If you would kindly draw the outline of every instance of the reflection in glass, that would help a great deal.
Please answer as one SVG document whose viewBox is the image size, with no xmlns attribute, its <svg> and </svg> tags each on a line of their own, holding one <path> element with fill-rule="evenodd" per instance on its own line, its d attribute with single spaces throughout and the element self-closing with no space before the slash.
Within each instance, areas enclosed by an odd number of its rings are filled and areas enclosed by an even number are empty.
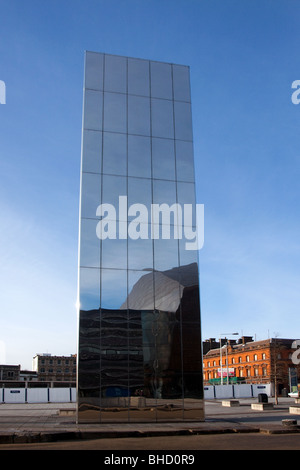
<svg viewBox="0 0 300 470">
<path fill-rule="evenodd" d="M 82 179 L 81 186 L 82 184 L 81 193 L 81 217 L 90 218 L 96 218 L 96 214 L 99 204 L 101 204 L 101 174 L 82 173 Z"/>
<path fill-rule="evenodd" d="M 105 91 L 115 92 L 126 93 L 126 89 L 127 87 L 126 82 L 127 66 L 125 57 L 120 57 L 116 56 L 106 55 L 105 58 Z"/>
<path fill-rule="evenodd" d="M 185 66 L 173 65 L 173 76 L 174 98 L 175 101 L 185 101 L 190 102 L 190 87 L 189 68 Z"/>
<path fill-rule="evenodd" d="M 123 239 L 115 238 L 117 239 L 112 239 L 106 238 L 108 239 L 102 240 L 102 268 L 108 268 L 127 269 L 127 240 Z"/>
<path fill-rule="evenodd" d="M 130 221 L 136 219 L 142 222 L 146 223 L 150 220 L 152 199 L 152 185 L 150 179 L 128 177 L 128 211 L 129 215 L 128 220 Z M 141 206 L 141 205 L 145 206 L 146 210 Z"/>
<path fill-rule="evenodd" d="M 191 141 L 193 140 L 193 136 L 191 116 L 191 107 L 190 103 L 178 102 L 174 102 L 174 109 L 175 129 L 175 133 L 176 139 Z"/>
<path fill-rule="evenodd" d="M 151 153 L 150 138 L 142 136 L 128 135 L 128 176 L 146 177 L 151 178 Z"/>
<path fill-rule="evenodd" d="M 103 188 L 102 199 L 103 203 L 107 204 L 111 204 L 116 210 L 116 215 L 118 220 L 127 220 L 127 211 L 122 209 L 119 205 L 119 197 L 127 194 L 127 181 L 126 177 L 118 176 L 106 175 L 103 178 Z"/>
<path fill-rule="evenodd" d="M 175 141 L 176 149 L 176 165 L 177 179 L 180 181 L 185 181 L 194 182 L 194 164 L 193 143 L 191 142 L 177 140 Z"/>
<path fill-rule="evenodd" d="M 102 116 L 103 96 L 102 92 L 87 89 L 85 92 L 84 111 L 84 128 L 87 129 L 98 130 L 102 130 Z"/>
<path fill-rule="evenodd" d="M 195 241 L 193 237 L 190 241 L 184 235 L 184 230 L 183 232 L 183 236 L 179 241 L 179 262 L 180 266 L 188 265 L 192 263 L 198 264 L 198 251 L 196 250 L 188 250 L 186 249 L 187 243 Z M 192 227 L 193 232 L 197 232 L 196 231 L 195 227 Z"/>
<path fill-rule="evenodd" d="M 96 226 L 99 221 L 92 219 L 81 219 L 81 241 L 80 262 L 80 266 L 85 267 L 96 267 L 100 268 L 100 241 L 96 233 Z"/>
<path fill-rule="evenodd" d="M 127 139 L 125 134 L 120 134 L 104 132 L 103 135 L 103 173 L 118 175 L 126 175 L 127 171 Z"/>
<path fill-rule="evenodd" d="M 91 52 L 87 52 L 86 55 L 85 78 L 85 88 L 88 89 L 99 90 L 103 90 L 103 54 Z"/>
<path fill-rule="evenodd" d="M 149 78 L 149 65 L 148 61 L 137 59 L 132 59 L 128 58 L 128 93 L 131 94 L 143 96 L 149 96 L 150 89 Z"/>
<path fill-rule="evenodd" d="M 167 204 L 171 206 L 172 205 L 176 203 L 176 185 L 174 181 L 153 180 L 153 204 Z"/>
<path fill-rule="evenodd" d="M 150 237 L 150 228 L 148 224 L 138 224 L 133 228 L 131 228 L 131 235 L 139 235 L 139 238 L 133 239 L 132 236 L 128 239 L 128 269 L 137 270 L 148 269 L 152 269 L 153 263 L 153 242 Z M 146 235 L 144 234 L 148 234 L 148 238 L 141 238 Z"/>
<path fill-rule="evenodd" d="M 172 100 L 173 91 L 172 88 L 172 70 L 170 64 L 155 62 L 151 62 L 151 96 L 155 98 L 161 98 L 165 99 Z"/>
<path fill-rule="evenodd" d="M 145 97 L 135 96 L 128 95 L 128 130 L 129 134 L 132 134 L 148 136 L 150 135 L 150 99 Z"/>
<path fill-rule="evenodd" d="M 173 105 L 172 101 L 157 99 L 151 99 L 152 113 L 152 135 L 155 137 L 174 138 L 173 112 Z"/>
<path fill-rule="evenodd" d="M 81 310 L 87 311 L 97 309 L 99 309 L 100 305 L 100 270 L 92 268 L 80 268 L 80 306 Z"/>
<path fill-rule="evenodd" d="M 102 132 L 90 130 L 84 130 L 83 135 L 83 150 L 84 158 L 82 162 L 82 172 L 90 172 L 99 173 L 101 172 L 102 156 Z"/>
<path fill-rule="evenodd" d="M 203 419 L 203 397 L 198 264 L 198 251 L 186 250 L 186 238 L 178 238 L 183 221 L 182 204 L 191 204 L 194 211 L 195 198 L 189 75 L 188 67 L 87 52 L 86 57 L 82 154 L 79 283 L 78 410 L 77 417 L 79 423 L 142 422 Z M 156 213 L 151 204 L 159 205 Z M 149 217 L 159 215 L 155 222 Z"/>
<path fill-rule="evenodd" d="M 196 202 L 195 195 L 195 187 L 194 183 L 177 182 L 177 193 L 178 199 L 183 207 L 184 204 L 189 205 L 189 208 L 185 208 L 183 217 L 183 221 L 185 225 L 192 226 L 196 226 L 196 211 L 195 200 Z"/>
<path fill-rule="evenodd" d="M 154 240 L 154 269 L 160 271 L 171 269 L 178 266 L 178 240 L 174 239 L 164 239 L 160 238 Z M 162 230 L 162 227 L 159 228 Z"/>
<path fill-rule="evenodd" d="M 127 271 L 119 269 L 101 269 L 101 308 L 104 309 L 115 310 L 119 310 L 123 306 L 126 310 L 127 288 Z"/>
<path fill-rule="evenodd" d="M 125 94 L 111 93 L 104 93 L 104 130 L 106 131 L 126 133 L 127 125 L 127 113 L 126 96 Z"/>
<path fill-rule="evenodd" d="M 152 138 L 152 159 L 153 177 L 162 179 L 171 180 L 175 180 L 175 163 L 174 142 L 173 140 L 157 138 Z"/>
</svg>

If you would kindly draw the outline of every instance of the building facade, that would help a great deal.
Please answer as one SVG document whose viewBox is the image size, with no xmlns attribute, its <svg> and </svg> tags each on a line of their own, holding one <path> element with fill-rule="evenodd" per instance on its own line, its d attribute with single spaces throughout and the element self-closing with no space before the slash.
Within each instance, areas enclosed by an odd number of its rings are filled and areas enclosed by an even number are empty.
<svg viewBox="0 0 300 470">
<path fill-rule="evenodd" d="M 295 340 L 291 339 L 275 338 L 271 338 L 259 341 L 253 341 L 252 337 L 242 337 L 238 342 L 231 340 L 222 340 L 222 348 L 216 346 L 214 339 L 207 341 L 215 346 L 214 348 L 207 351 L 203 358 L 204 384 L 209 385 L 213 384 L 250 383 L 257 384 L 272 383 L 279 394 L 284 390 L 292 391 L 293 387 L 300 381 L 300 368 L 292 359 L 295 352 L 294 344 Z M 294 384 L 290 382 L 294 380 Z"/>
<path fill-rule="evenodd" d="M 20 379 L 20 365 L 2 365 L 1 363 L 0 368 L 0 381 L 1 383 L 7 381 L 19 381 Z"/>
<path fill-rule="evenodd" d="M 79 265 L 79 278 L 77 416 L 79 422 L 184 420 L 189 419 L 203 419 L 203 390 L 198 269 L 198 250 L 187 249 L 187 240 L 191 240 L 195 232 L 195 186 L 189 67 L 91 52 L 86 52 L 84 94 L 81 173 Z M 188 219 L 180 212 L 185 203 L 191 208 Z"/>
<path fill-rule="evenodd" d="M 33 358 L 33 369 L 37 374 L 37 380 L 40 382 L 61 382 L 76 383 L 77 363 L 76 355 L 64 356 L 51 355 L 51 354 L 46 353 L 44 354 L 36 354 Z"/>
</svg>

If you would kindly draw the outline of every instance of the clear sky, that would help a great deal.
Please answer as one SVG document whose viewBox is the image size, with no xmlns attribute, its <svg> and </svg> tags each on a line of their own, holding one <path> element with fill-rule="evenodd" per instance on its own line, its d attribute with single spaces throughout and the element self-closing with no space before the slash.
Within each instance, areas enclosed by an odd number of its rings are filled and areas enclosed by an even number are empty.
<svg viewBox="0 0 300 470">
<path fill-rule="evenodd" d="M 78 222 L 83 72 L 84 51 L 88 50 L 189 65 L 191 73 L 197 202 L 205 205 L 205 243 L 199 254 L 203 339 L 234 331 L 260 339 L 272 336 L 300 338 L 300 185 L 300 106 L 292 103 L 292 81 L 300 79 L 300 1 L 294 0 L 0 0 L 0 79 L 6 83 L 6 105 L 0 105 L 0 342 L 5 347 L 6 361 L 30 369 L 32 358 L 36 353 L 69 354 L 76 352 L 77 334 L 76 314 Z"/>
</svg>

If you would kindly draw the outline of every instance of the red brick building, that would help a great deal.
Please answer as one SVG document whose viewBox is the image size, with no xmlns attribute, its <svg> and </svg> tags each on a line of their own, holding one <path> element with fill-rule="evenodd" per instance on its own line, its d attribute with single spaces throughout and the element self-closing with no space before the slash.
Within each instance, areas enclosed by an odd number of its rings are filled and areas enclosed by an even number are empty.
<svg viewBox="0 0 300 470">
<path fill-rule="evenodd" d="M 220 348 L 220 343 L 216 342 L 214 338 L 205 341 L 203 345 L 204 385 L 221 384 L 221 376 L 223 376 L 223 384 L 232 383 L 273 383 L 276 387 L 279 394 L 285 389 L 290 390 L 292 375 L 297 384 L 300 380 L 300 366 L 293 362 L 292 356 L 295 351 L 295 340 L 291 339 L 273 338 L 260 341 L 253 341 L 253 337 L 246 337 L 244 336 L 237 341 L 222 338 L 222 348 Z M 208 344 L 214 347 L 209 349 Z"/>
</svg>

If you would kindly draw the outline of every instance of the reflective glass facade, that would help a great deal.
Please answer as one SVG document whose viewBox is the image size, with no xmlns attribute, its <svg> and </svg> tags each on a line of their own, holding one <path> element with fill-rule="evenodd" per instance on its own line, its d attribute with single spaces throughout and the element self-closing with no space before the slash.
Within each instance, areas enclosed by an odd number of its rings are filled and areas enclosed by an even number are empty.
<svg viewBox="0 0 300 470">
<path fill-rule="evenodd" d="M 198 261 L 198 251 L 186 249 L 185 240 L 174 234 L 182 229 L 183 220 L 171 211 L 169 220 L 162 217 L 151 219 L 154 204 L 192 204 L 195 208 L 195 189 L 189 70 L 186 66 L 87 52 L 85 56 L 85 71 L 81 179 L 79 273 L 78 353 L 77 394 L 78 422 L 141 422 L 203 419 L 203 396 Z M 194 230 L 195 221 L 193 217 L 189 229 Z M 143 205 L 143 210 L 137 210 L 136 204 Z"/>
</svg>

